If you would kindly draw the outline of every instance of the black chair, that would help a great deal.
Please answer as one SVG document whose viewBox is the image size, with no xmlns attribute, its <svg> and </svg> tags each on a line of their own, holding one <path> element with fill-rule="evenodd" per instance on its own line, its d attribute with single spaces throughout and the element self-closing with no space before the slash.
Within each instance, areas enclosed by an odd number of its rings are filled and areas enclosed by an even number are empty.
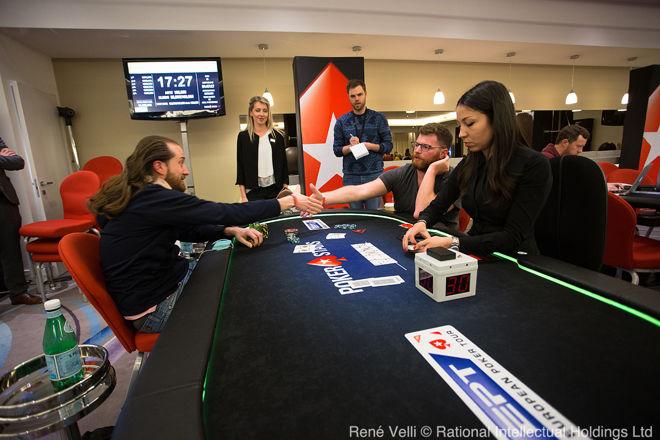
<svg viewBox="0 0 660 440">
<path fill-rule="evenodd" d="M 286 155 L 288 171 L 289 175 L 298 175 L 298 147 L 287 147 L 285 151 Z"/>
<path fill-rule="evenodd" d="M 553 177 L 552 190 L 535 226 L 535 237 L 541 254 L 599 272 L 602 265 L 605 243 L 607 210 L 607 187 L 601 170 L 597 163 L 585 157 L 575 156 L 563 156 L 550 160 Z"/>
</svg>

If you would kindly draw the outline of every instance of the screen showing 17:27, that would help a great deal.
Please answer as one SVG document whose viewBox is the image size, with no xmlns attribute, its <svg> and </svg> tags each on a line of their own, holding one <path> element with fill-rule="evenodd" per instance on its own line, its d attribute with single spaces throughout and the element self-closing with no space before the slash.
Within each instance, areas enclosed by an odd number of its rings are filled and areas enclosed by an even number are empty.
<svg viewBox="0 0 660 440">
<path fill-rule="evenodd" d="M 144 61 L 128 63 L 128 71 L 133 104 L 133 111 L 137 113 L 180 112 L 206 110 L 212 112 L 221 109 L 220 82 L 217 62 L 213 60 L 196 61 L 191 59 L 186 61 L 160 61 L 156 62 Z"/>
</svg>

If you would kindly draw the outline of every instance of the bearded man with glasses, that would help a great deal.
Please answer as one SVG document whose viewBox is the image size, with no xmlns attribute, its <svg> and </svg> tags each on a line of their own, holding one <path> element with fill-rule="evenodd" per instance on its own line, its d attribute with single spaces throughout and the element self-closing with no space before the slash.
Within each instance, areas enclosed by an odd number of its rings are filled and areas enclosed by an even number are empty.
<svg viewBox="0 0 660 440">
<path fill-rule="evenodd" d="M 418 215 L 435 197 L 446 180 L 450 171 L 448 149 L 452 144 L 454 138 L 447 128 L 438 123 L 429 123 L 420 128 L 414 147 L 411 163 L 384 173 L 374 180 L 360 185 L 348 185 L 333 191 L 321 193 L 311 184 L 312 197 L 322 200 L 327 205 L 344 203 L 382 196 L 393 191 L 395 212 L 402 216 L 416 219 Z M 444 229 L 456 229 L 458 225 L 458 217 L 459 207 L 454 207 L 446 217 L 447 222 L 438 226 Z"/>
</svg>

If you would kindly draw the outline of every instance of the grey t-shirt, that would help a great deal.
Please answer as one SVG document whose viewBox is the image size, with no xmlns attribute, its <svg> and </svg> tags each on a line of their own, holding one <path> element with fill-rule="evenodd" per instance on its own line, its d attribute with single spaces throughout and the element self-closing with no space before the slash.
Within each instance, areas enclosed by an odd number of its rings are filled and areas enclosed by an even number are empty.
<svg viewBox="0 0 660 440">
<path fill-rule="evenodd" d="M 397 214 L 412 217 L 415 209 L 415 201 L 419 188 L 418 184 L 417 169 L 410 164 L 405 165 L 385 172 L 378 177 L 384 184 L 388 192 L 393 192 L 394 198 L 394 208 Z M 449 175 L 449 171 L 437 177 L 434 186 L 434 192 L 437 194 Z M 450 217 L 452 223 L 445 225 L 456 230 L 458 224 L 458 209 L 454 209 Z"/>
</svg>

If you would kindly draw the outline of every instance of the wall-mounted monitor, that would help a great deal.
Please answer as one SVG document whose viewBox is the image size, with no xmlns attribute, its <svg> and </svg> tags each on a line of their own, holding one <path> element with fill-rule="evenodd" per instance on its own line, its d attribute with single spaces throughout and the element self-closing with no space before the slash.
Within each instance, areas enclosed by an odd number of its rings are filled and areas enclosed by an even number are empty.
<svg viewBox="0 0 660 440">
<path fill-rule="evenodd" d="M 131 119 L 148 120 L 163 120 L 172 119 L 179 120 L 226 115 L 220 58 L 169 58 L 143 59 L 123 59 L 123 64 Z"/>
</svg>

